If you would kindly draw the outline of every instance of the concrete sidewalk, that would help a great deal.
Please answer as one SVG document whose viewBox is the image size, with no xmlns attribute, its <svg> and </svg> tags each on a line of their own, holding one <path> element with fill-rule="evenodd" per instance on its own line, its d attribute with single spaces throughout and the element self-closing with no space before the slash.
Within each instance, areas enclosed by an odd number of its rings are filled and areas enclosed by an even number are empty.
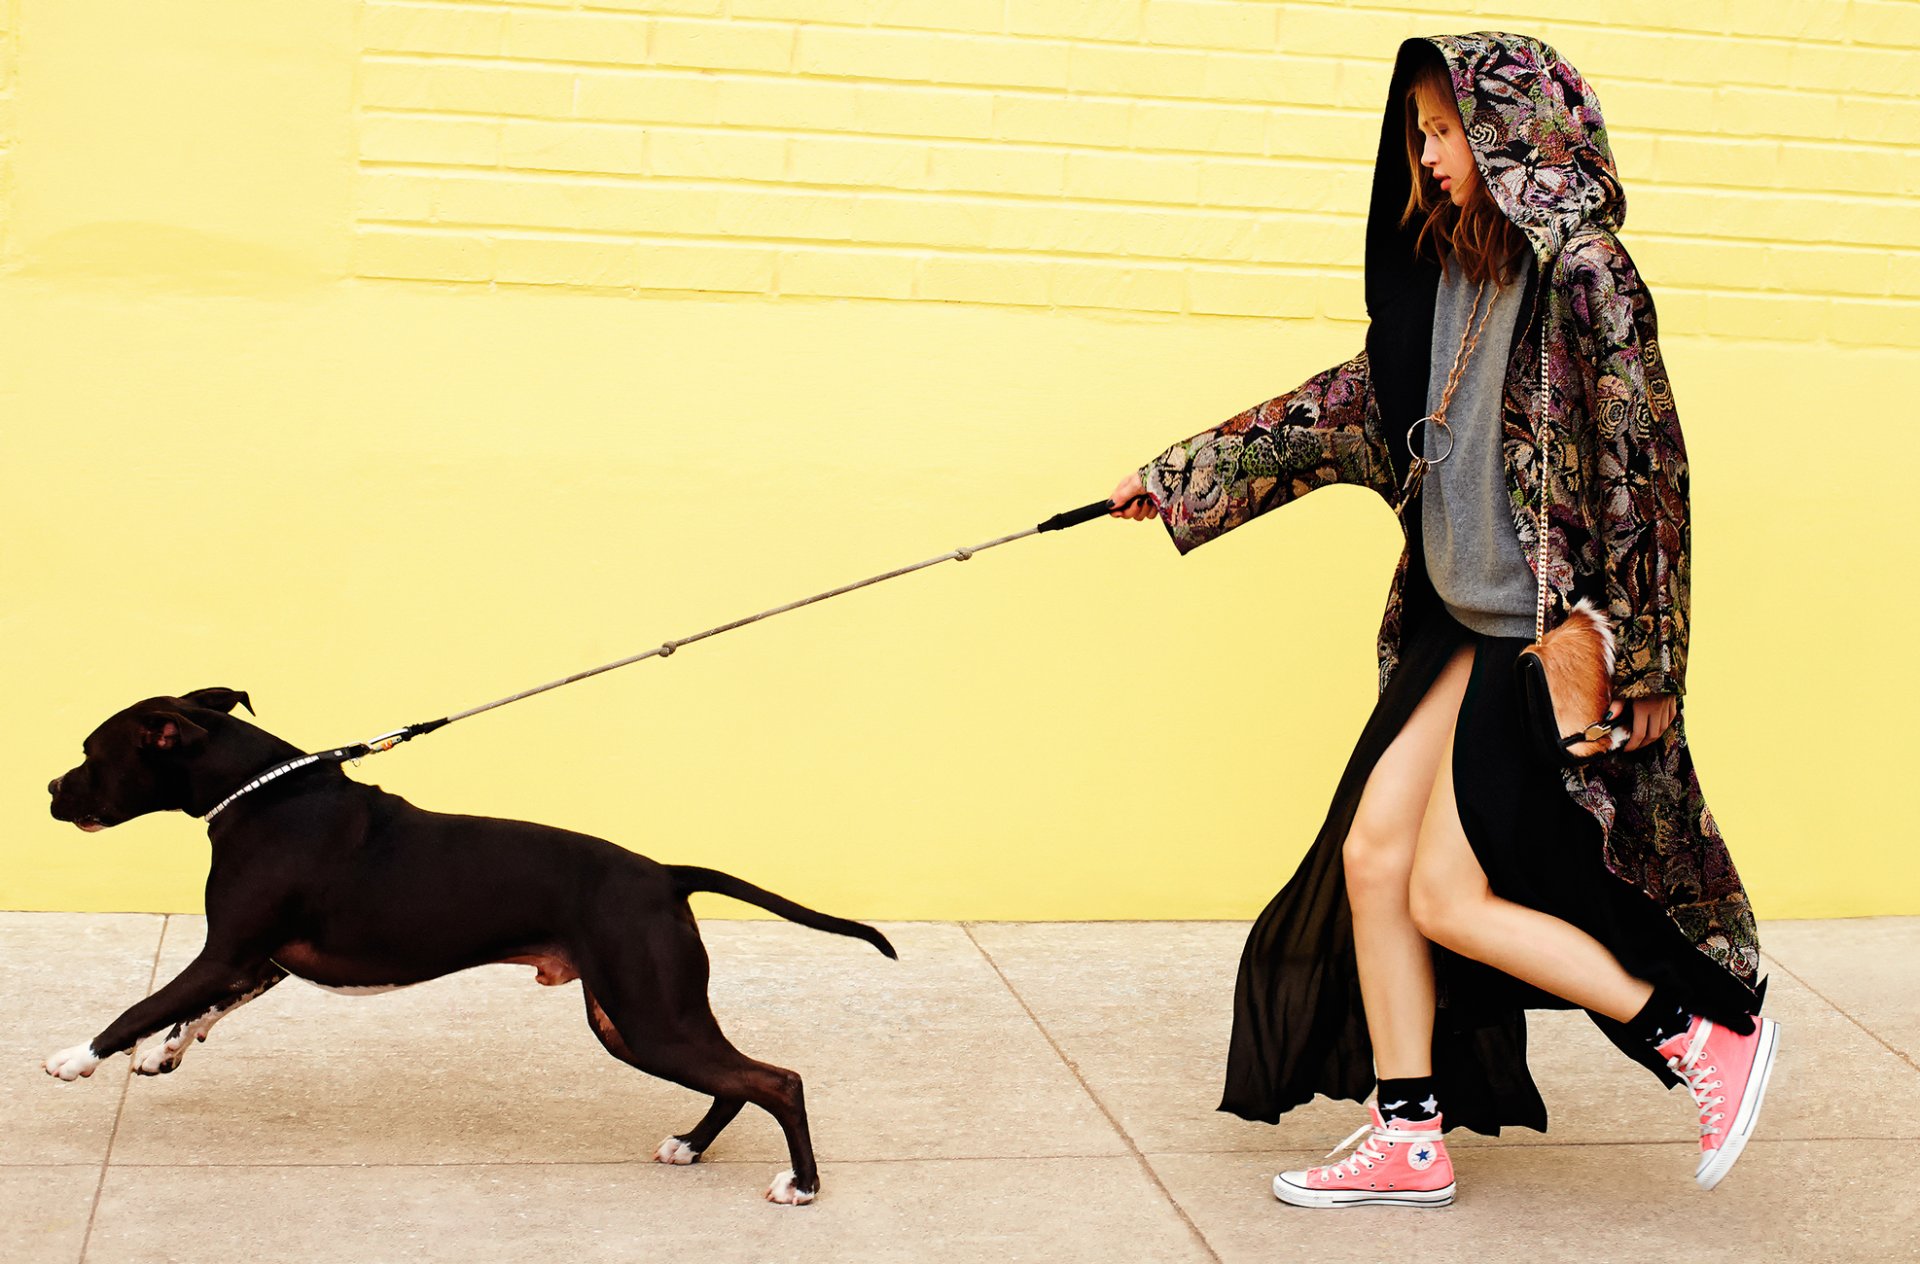
<svg viewBox="0 0 1920 1264">
<path fill-rule="evenodd" d="M 1203 1261 L 1920 1260 L 1920 1198 L 1906 1170 L 1920 1132 L 1920 919 L 1777 923 L 1762 928 L 1784 1049 L 1757 1139 L 1718 1191 L 1693 1186 L 1695 1111 L 1683 1092 L 1665 1093 L 1576 1013 L 1536 1014 L 1531 1059 L 1554 1120 L 1550 1134 L 1454 1135 L 1461 1196 L 1450 1210 L 1301 1211 L 1277 1204 L 1267 1188 L 1273 1170 L 1312 1163 L 1360 1121 L 1357 1105 L 1320 1101 L 1267 1128 L 1215 1113 L 1241 923 L 887 925 L 902 960 L 779 922 L 706 922 L 716 1013 L 743 1051 L 803 1073 L 824 1183 L 818 1204 L 790 1210 L 760 1199 L 786 1155 L 776 1126 L 750 1107 L 695 1168 L 651 1164 L 656 1144 L 699 1118 L 705 1099 L 613 1062 L 585 1029 L 577 986 L 538 988 L 525 967 L 494 966 L 380 997 L 346 998 L 289 982 L 230 1018 L 169 1077 L 133 1079 L 123 1057 L 73 1085 L 44 1076 L 41 1058 L 85 1039 L 198 950 L 204 925 L 189 916 L 0 914 L 0 1261 L 27 1262 L 510 1261 Z"/>
</svg>

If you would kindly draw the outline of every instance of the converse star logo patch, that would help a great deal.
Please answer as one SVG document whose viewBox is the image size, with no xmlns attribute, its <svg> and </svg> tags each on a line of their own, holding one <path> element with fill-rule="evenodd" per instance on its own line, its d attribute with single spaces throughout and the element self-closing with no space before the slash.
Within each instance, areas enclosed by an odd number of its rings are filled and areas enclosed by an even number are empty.
<svg viewBox="0 0 1920 1264">
<path fill-rule="evenodd" d="M 1417 1171 L 1423 1171 L 1431 1167 L 1437 1156 L 1436 1148 L 1432 1145 L 1427 1143 L 1419 1143 L 1409 1149 L 1407 1159 L 1409 1166 Z"/>
</svg>

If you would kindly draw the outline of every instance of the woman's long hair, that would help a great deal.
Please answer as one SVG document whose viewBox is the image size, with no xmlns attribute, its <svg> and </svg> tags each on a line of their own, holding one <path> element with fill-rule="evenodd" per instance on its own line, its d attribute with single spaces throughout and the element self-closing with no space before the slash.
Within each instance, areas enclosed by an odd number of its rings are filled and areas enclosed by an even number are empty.
<svg viewBox="0 0 1920 1264">
<path fill-rule="evenodd" d="M 1405 126 L 1407 157 L 1411 175 L 1410 196 L 1400 222 L 1404 226 L 1423 216 L 1415 247 L 1416 258 L 1430 250 L 1445 270 L 1449 259 L 1457 259 L 1469 281 L 1493 280 L 1505 286 L 1517 276 L 1517 257 L 1525 245 L 1525 235 L 1496 207 L 1476 167 L 1464 206 L 1456 206 L 1420 161 L 1425 139 L 1418 122 L 1423 107 L 1429 117 L 1458 117 L 1450 74 L 1438 55 L 1419 64 L 1405 98 Z"/>
</svg>

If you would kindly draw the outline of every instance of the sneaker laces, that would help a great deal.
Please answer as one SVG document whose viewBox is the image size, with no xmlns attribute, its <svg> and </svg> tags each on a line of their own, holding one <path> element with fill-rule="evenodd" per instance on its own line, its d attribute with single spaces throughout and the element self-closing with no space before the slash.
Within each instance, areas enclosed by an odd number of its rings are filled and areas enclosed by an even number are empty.
<svg viewBox="0 0 1920 1264">
<path fill-rule="evenodd" d="M 1352 1155 L 1336 1164 L 1323 1165 L 1315 1170 L 1328 1174 L 1328 1179 L 1337 1179 L 1336 1173 L 1342 1168 L 1348 1176 L 1357 1176 L 1362 1167 L 1369 1169 L 1387 1160 L 1387 1156 L 1376 1144 L 1381 1141 L 1397 1142 L 1401 1141 L 1432 1140 L 1428 1134 L 1408 1132 L 1387 1127 L 1377 1127 L 1370 1123 L 1363 1125 L 1328 1152 L 1324 1157 L 1332 1158 L 1357 1142 L 1361 1142 Z"/>
<path fill-rule="evenodd" d="M 1712 1112 L 1711 1107 L 1725 1104 L 1725 1095 L 1709 1096 L 1710 1091 L 1724 1087 L 1721 1081 L 1706 1078 L 1717 1073 L 1717 1067 L 1713 1065 L 1699 1066 L 1706 1041 L 1712 1029 L 1712 1022 L 1702 1019 L 1685 1052 L 1668 1058 L 1665 1065 L 1677 1072 L 1685 1083 L 1700 1112 L 1700 1132 L 1702 1136 L 1717 1135 L 1721 1130 L 1717 1125 L 1724 1117 L 1724 1112 Z"/>
</svg>

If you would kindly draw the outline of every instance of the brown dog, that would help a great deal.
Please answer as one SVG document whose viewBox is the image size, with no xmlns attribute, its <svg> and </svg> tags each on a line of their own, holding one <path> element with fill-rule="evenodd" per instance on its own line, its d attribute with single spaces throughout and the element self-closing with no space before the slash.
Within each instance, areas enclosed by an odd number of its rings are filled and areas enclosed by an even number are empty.
<svg viewBox="0 0 1920 1264">
<path fill-rule="evenodd" d="M 199 956 L 169 983 L 122 1014 L 91 1042 L 50 1055 L 44 1069 L 64 1081 L 89 1076 L 102 1060 L 160 1034 L 134 1056 L 139 1074 L 169 1073 L 217 1020 L 292 974 L 328 988 L 381 991 L 489 963 L 532 964 L 542 985 L 581 980 L 589 1025 L 609 1052 L 630 1065 L 715 1098 L 695 1128 L 664 1141 L 654 1159 L 671 1164 L 694 1163 L 747 1102 L 769 1111 L 786 1134 L 792 1167 L 777 1176 L 766 1197 L 784 1204 L 810 1203 L 819 1189 L 799 1074 L 745 1057 L 725 1039 L 707 1003 L 708 959 L 686 897 L 697 890 L 725 894 L 809 927 L 864 939 L 892 959 L 897 953 L 876 929 L 809 910 L 729 875 L 702 868 L 660 864 L 597 838 L 531 823 L 424 811 L 393 794 L 348 779 L 337 763 L 314 763 L 233 796 L 258 776 L 302 752 L 228 712 L 251 701 L 240 691 L 214 688 L 142 701 L 112 716 L 83 742 L 84 762 L 49 784 L 52 816 L 91 832 L 163 809 L 208 817 L 212 858 L 206 891 L 207 941 Z"/>
</svg>

